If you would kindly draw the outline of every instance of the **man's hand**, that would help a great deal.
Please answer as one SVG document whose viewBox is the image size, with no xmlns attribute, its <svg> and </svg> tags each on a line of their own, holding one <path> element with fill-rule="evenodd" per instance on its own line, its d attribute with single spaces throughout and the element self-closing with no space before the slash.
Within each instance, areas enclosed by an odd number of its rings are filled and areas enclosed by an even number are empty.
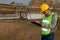
<svg viewBox="0 0 60 40">
<path fill-rule="evenodd" d="M 34 21 L 39 24 L 41 23 L 38 21 Z"/>
</svg>

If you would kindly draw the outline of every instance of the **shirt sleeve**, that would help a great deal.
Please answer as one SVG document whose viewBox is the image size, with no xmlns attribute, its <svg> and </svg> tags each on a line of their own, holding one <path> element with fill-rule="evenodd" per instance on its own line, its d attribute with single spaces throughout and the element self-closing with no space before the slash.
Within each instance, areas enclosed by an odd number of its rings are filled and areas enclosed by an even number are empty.
<svg viewBox="0 0 60 40">
<path fill-rule="evenodd" d="M 52 24 L 49 25 L 50 28 L 53 29 L 55 28 L 57 23 L 57 19 L 55 15 L 53 15 L 52 20 Z"/>
</svg>

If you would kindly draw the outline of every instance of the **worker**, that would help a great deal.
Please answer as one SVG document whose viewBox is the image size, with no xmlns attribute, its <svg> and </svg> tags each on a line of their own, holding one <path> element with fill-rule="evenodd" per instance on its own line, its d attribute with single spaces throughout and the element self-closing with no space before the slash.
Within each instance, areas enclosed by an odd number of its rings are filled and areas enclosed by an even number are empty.
<svg viewBox="0 0 60 40">
<path fill-rule="evenodd" d="M 36 21 L 36 22 L 41 24 L 42 25 L 41 34 L 41 40 L 54 40 L 54 32 L 55 32 L 57 28 L 56 23 L 57 25 L 57 17 L 58 19 L 57 13 L 51 11 L 51 10 L 48 4 L 45 3 L 41 5 L 40 8 L 40 12 L 44 14 L 44 16 L 43 16 L 41 21 L 39 22 Z"/>
<path fill-rule="evenodd" d="M 41 35 L 42 33 L 41 40 L 54 40 L 54 32 L 56 31 L 57 27 L 56 26 L 57 22 L 57 18 L 58 18 L 56 13 L 52 12 L 50 9 L 49 5 L 44 3 L 44 5 L 43 3 L 40 7 L 41 13 L 45 14 L 44 15 L 41 22 L 42 26 L 42 30 Z"/>
</svg>

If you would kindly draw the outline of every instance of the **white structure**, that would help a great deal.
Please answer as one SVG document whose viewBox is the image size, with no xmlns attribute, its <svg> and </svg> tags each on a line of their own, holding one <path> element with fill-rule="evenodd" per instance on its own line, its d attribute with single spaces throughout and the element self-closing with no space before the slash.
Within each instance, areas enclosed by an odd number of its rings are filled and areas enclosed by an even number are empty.
<svg viewBox="0 0 60 40">
<path fill-rule="evenodd" d="M 41 19 L 43 15 L 39 14 L 32 14 L 28 13 L 27 16 L 25 16 L 23 17 L 29 19 L 27 20 L 32 19 Z"/>
</svg>

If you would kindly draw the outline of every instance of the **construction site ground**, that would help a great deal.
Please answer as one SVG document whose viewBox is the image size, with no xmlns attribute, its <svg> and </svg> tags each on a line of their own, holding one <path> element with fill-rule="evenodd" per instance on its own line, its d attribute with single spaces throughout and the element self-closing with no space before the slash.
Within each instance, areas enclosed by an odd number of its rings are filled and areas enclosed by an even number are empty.
<svg viewBox="0 0 60 40">
<path fill-rule="evenodd" d="M 24 20 L 0 20 L 0 40 L 41 40 L 41 27 L 40 27 L 36 25 L 31 23 L 31 22 Z M 59 33 L 60 29 L 58 26 L 58 29 L 55 34 L 55 40 L 60 40 L 60 31 Z"/>
</svg>

